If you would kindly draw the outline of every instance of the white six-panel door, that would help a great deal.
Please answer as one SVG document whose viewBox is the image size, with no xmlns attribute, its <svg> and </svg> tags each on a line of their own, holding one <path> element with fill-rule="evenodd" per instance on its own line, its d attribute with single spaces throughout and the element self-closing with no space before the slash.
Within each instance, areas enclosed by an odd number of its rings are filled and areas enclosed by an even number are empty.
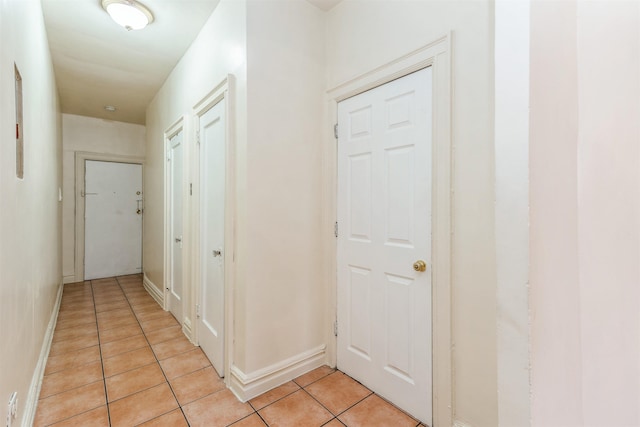
<svg viewBox="0 0 640 427">
<path fill-rule="evenodd" d="M 84 280 L 130 274 L 140 273 L 142 269 L 142 213 L 141 209 L 142 191 L 142 166 L 137 164 L 87 160 L 85 164 L 85 235 Z"/>
<path fill-rule="evenodd" d="M 340 102 L 338 106 L 338 294 L 338 367 L 388 400 L 430 425 L 432 420 L 431 287 L 431 158 L 432 118 L 431 69 L 427 68 Z M 425 272 L 414 271 L 415 261 L 425 261 Z"/>
<path fill-rule="evenodd" d="M 200 345 L 219 375 L 224 377 L 224 276 L 225 243 L 224 239 L 225 223 L 225 202 L 226 146 L 225 100 L 223 99 L 199 117 L 200 153 L 200 264 L 201 267 L 200 302 L 198 324 L 198 337 Z"/>
<path fill-rule="evenodd" d="M 184 160 L 184 156 L 183 131 L 181 130 L 170 139 L 168 156 L 170 179 L 169 203 L 170 225 L 169 243 L 170 251 L 170 267 L 168 308 L 182 324 L 183 314 L 183 204 L 183 194 L 184 176 L 183 172 Z"/>
</svg>

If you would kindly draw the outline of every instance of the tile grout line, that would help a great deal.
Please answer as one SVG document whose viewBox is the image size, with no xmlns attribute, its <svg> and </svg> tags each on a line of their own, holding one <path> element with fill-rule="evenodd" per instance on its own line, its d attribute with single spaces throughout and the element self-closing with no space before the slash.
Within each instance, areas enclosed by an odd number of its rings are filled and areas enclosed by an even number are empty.
<svg viewBox="0 0 640 427">
<path fill-rule="evenodd" d="M 152 354 L 157 363 L 168 386 L 182 414 L 185 421 L 189 426 L 189 423 L 186 416 L 169 380 L 157 356 L 154 351 L 152 346 L 147 337 L 147 335 L 137 315 L 133 306 L 130 301 L 126 291 L 125 291 L 117 277 L 116 276 L 116 281 L 118 285 L 124 294 L 126 299 L 127 303 L 132 311 L 136 320 L 142 331 L 145 340 L 148 344 Z M 165 415 L 171 412 L 176 409 L 172 409 L 172 410 L 162 414 L 157 417 L 151 418 L 142 422 L 147 422 Z"/>
<path fill-rule="evenodd" d="M 106 384 L 106 377 L 104 369 L 104 359 L 102 353 L 102 344 L 100 338 L 100 328 L 98 322 L 98 315 L 96 307 L 94 287 L 93 281 L 90 281 L 91 290 L 92 294 L 95 316 L 96 316 L 96 325 L 98 336 L 98 343 L 103 380 L 103 383 L 105 395 L 105 403 L 107 410 L 107 414 L 109 426 L 111 426 L 111 422 L 109 402 L 109 398 L 107 389 Z"/>
<path fill-rule="evenodd" d="M 50 426 L 54 424 L 62 422 L 91 411 L 98 408 L 91 408 L 91 409 L 81 412 L 60 420 L 55 421 L 53 424 L 47 424 L 44 426 Z M 44 398 L 45 399 L 67 392 L 98 382 L 100 380 L 96 380 L 96 381 L 86 384 L 79 386 L 53 394 Z M 91 285 L 89 285 L 91 290 L 91 299 L 94 306 L 94 315 L 95 313 L 95 303 L 93 299 L 93 289 Z M 91 346 L 69 352 L 60 354 L 60 355 L 72 353 L 76 351 L 80 351 L 93 346 Z M 62 369 L 62 370 L 49 374 L 50 375 L 61 372 L 62 372 L 68 369 Z M 47 364 L 50 357 L 57 357 L 48 355 L 47 360 Z M 89 362 L 79 366 L 83 366 L 94 362 Z M 97 316 L 95 323 L 96 327 L 97 332 Z M 38 401 L 42 399 L 38 395 Z M 74 338 L 69 338 L 69 340 L 76 339 Z M 98 337 L 98 346 L 99 344 L 99 335 Z M 63 290 L 63 298 L 64 296 L 64 288 Z M 104 380 L 104 372 L 103 374 L 103 382 Z M 89 321 L 87 324 L 91 324 Z M 60 313 L 58 313 L 59 318 Z M 54 334 L 55 336 L 55 329 Z M 72 369 L 74 368 L 67 368 Z M 106 396 L 106 389 L 105 394 Z"/>
</svg>

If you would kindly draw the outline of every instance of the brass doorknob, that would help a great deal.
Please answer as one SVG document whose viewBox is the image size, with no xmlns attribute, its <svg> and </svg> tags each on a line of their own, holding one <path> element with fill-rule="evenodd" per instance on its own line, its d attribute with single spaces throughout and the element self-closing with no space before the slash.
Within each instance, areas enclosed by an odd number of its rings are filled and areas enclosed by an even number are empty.
<svg viewBox="0 0 640 427">
<path fill-rule="evenodd" d="M 426 271 L 426 263 L 420 259 L 413 264 L 413 269 L 418 272 L 422 272 Z"/>
</svg>

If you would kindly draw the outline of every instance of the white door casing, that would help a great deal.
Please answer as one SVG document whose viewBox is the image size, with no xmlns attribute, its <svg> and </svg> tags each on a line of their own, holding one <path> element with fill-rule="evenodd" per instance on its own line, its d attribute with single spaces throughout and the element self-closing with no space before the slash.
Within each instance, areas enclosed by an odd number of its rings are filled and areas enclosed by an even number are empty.
<svg viewBox="0 0 640 427">
<path fill-rule="evenodd" d="M 99 278 L 140 273 L 142 269 L 142 165 L 138 164 L 101 161 L 85 160 L 84 207 L 84 280 Z"/>
<path fill-rule="evenodd" d="M 226 98 L 222 99 L 200 115 L 198 127 L 199 131 L 200 171 L 199 187 L 200 195 L 200 286 L 198 322 L 198 342 L 220 376 L 225 376 L 225 258 L 227 254 L 225 249 L 226 163 Z"/>
<path fill-rule="evenodd" d="M 179 131 L 168 140 L 168 154 L 167 158 L 169 177 L 169 192 L 168 196 L 169 210 L 169 237 L 169 259 L 168 308 L 182 325 L 183 321 L 183 255 L 184 235 L 183 230 L 184 226 L 183 219 L 184 193 L 184 155 L 183 130 Z"/>
<path fill-rule="evenodd" d="M 403 409 L 430 425 L 432 420 L 431 208 L 432 198 L 432 68 L 421 70 L 338 103 L 338 177 L 337 214 L 339 231 L 337 253 L 338 286 L 337 291 L 337 311 L 338 323 L 337 360 L 339 368 Z M 414 272 L 413 263 L 423 259 L 428 267 L 425 272 Z"/>
</svg>

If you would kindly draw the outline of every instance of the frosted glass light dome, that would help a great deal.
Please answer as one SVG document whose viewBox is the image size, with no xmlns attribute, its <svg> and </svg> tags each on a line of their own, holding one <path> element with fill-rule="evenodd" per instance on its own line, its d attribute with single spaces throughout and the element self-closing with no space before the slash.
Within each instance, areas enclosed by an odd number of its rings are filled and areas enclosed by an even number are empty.
<svg viewBox="0 0 640 427">
<path fill-rule="evenodd" d="M 153 16 L 147 8 L 135 0 L 102 0 L 102 6 L 116 23 L 117 23 L 129 31 L 143 29 L 150 23 L 153 21 Z"/>
</svg>

